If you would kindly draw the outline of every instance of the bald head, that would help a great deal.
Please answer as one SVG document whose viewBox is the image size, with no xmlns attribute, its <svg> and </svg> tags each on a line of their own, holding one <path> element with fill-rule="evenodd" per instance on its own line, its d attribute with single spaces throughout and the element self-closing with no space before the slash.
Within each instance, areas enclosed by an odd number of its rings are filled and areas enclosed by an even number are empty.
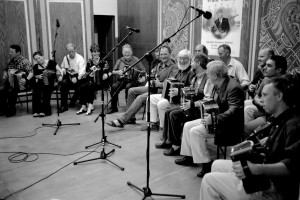
<svg viewBox="0 0 300 200">
<path fill-rule="evenodd" d="M 270 56 L 274 55 L 274 51 L 270 48 L 264 48 L 259 51 L 258 60 L 258 65 L 262 67 L 265 66 L 266 62 L 269 58 Z"/>
<path fill-rule="evenodd" d="M 204 45 L 200 44 L 198 44 L 195 48 L 195 54 L 198 54 L 202 53 L 203 54 L 208 55 L 208 51 L 206 47 Z"/>
</svg>

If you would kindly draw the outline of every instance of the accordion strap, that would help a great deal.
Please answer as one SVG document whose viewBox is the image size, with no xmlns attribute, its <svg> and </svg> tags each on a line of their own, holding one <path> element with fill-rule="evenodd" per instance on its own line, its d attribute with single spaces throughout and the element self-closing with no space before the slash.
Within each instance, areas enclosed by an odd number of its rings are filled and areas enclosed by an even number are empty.
<svg viewBox="0 0 300 200">
<path fill-rule="evenodd" d="M 251 177 L 253 175 L 250 170 L 246 160 L 243 159 L 241 160 L 240 161 L 243 168 L 243 170 L 245 174 L 246 177 Z"/>
</svg>

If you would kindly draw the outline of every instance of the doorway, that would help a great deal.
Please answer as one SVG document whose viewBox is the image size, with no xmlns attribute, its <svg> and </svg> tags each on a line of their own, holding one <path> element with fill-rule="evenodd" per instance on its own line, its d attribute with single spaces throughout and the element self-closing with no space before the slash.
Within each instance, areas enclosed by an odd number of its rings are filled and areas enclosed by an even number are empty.
<svg viewBox="0 0 300 200">
<path fill-rule="evenodd" d="M 115 45 L 115 20 L 114 16 L 96 15 L 94 15 L 94 39 L 95 43 L 99 45 L 100 49 L 101 57 L 102 58 L 107 55 L 107 54 Z M 113 68 L 115 62 L 115 58 L 117 58 L 117 51 L 114 51 L 106 60 L 111 68 Z"/>
</svg>

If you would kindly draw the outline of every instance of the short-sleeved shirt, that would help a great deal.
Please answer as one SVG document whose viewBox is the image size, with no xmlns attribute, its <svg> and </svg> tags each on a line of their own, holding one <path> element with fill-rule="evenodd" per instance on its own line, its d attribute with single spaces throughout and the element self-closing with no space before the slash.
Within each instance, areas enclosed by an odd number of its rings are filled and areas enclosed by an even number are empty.
<svg viewBox="0 0 300 200">
<path fill-rule="evenodd" d="M 161 62 L 156 65 L 152 70 L 152 74 L 156 75 L 156 76 L 160 82 L 162 82 L 166 79 L 175 74 L 178 70 L 178 69 L 175 63 L 171 60 L 167 61 L 169 62 L 163 63 Z"/>
</svg>

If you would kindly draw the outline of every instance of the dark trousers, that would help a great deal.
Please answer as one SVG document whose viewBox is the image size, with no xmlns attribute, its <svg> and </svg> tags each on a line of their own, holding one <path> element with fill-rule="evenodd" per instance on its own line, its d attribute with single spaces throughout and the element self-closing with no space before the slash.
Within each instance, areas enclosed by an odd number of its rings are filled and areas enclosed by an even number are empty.
<svg viewBox="0 0 300 200">
<path fill-rule="evenodd" d="M 125 98 L 127 99 L 128 94 L 128 90 L 132 87 L 136 87 L 139 85 L 134 82 L 130 82 L 126 79 L 122 81 L 118 81 L 112 84 L 111 89 L 111 109 L 113 110 L 117 110 L 118 95 L 121 90 L 125 88 Z"/>
<path fill-rule="evenodd" d="M 16 113 L 16 109 L 15 104 L 16 106 L 17 95 L 19 91 L 19 88 L 15 87 L 14 88 L 10 86 L 8 82 L 7 82 L 2 86 L 0 88 L 0 106 L 6 114 L 7 115 L 15 114 Z"/>
<path fill-rule="evenodd" d="M 52 114 L 51 109 L 51 103 L 50 105 L 51 97 L 52 93 L 54 89 L 54 86 L 46 85 L 45 86 L 42 80 L 40 80 L 37 82 L 32 86 L 33 88 L 32 105 L 33 113 L 43 113 L 47 116 L 51 115 Z"/>
<path fill-rule="evenodd" d="M 92 104 L 95 98 L 95 84 L 93 82 L 86 80 L 88 81 L 79 82 L 79 102 L 81 105 L 85 105 L 89 103 Z"/>
<path fill-rule="evenodd" d="M 69 77 L 64 78 L 60 84 L 61 84 L 60 93 L 61 91 L 61 107 L 67 107 L 68 105 L 68 94 L 70 89 L 74 89 L 74 95 L 72 97 L 71 102 L 73 103 L 77 102 L 76 101 L 79 97 L 79 84 L 78 80 L 75 84 L 69 79 Z"/>
<path fill-rule="evenodd" d="M 195 119 L 194 117 L 188 116 L 187 116 L 185 111 L 178 107 L 172 109 L 168 109 L 165 113 L 164 125 L 163 134 L 163 138 L 165 141 L 167 140 L 173 144 L 179 146 L 181 145 L 181 140 L 182 132 L 185 122 L 190 121 Z"/>
</svg>

